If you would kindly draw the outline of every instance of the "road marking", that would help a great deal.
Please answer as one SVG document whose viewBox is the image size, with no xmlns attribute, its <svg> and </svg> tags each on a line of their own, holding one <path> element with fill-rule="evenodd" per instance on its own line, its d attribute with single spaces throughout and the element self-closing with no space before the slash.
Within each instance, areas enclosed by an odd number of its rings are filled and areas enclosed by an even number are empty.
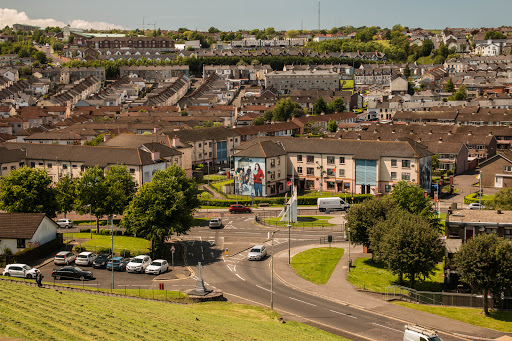
<svg viewBox="0 0 512 341">
<path fill-rule="evenodd" d="M 313 306 L 317 306 L 316 305 L 311 303 L 300 300 L 292 297 L 287 297 L 290 299 L 306 304 Z"/>
<path fill-rule="evenodd" d="M 270 290 L 265 288 L 258 285 L 255 285 L 259 288 L 265 290 L 269 292 L 273 292 Z"/>
<path fill-rule="evenodd" d="M 399 332 L 400 333 L 404 332 L 402 330 L 398 330 L 387 326 L 375 323 L 371 323 L 374 325 L 382 327 L 388 329 Z"/>
<path fill-rule="evenodd" d="M 331 312 L 342 315 L 352 318 L 357 319 L 357 317 L 353 316 L 352 315 L 339 312 L 338 311 L 330 310 Z"/>
<path fill-rule="evenodd" d="M 227 264 L 228 269 L 232 272 L 234 271 L 234 266 L 230 264 Z"/>
<path fill-rule="evenodd" d="M 243 278 L 238 274 L 235 275 L 241 279 L 241 280 L 245 281 L 245 279 Z"/>
</svg>

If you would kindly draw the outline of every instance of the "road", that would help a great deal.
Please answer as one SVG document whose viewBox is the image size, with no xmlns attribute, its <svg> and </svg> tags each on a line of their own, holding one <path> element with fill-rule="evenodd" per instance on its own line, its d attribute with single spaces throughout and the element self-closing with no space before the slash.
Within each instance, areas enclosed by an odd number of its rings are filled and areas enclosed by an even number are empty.
<svg viewBox="0 0 512 341">
<path fill-rule="evenodd" d="M 396 320 L 370 311 L 344 304 L 340 296 L 340 301 L 334 301 L 285 286 L 275 275 L 271 292 L 271 265 L 272 243 L 268 239 L 270 229 L 253 224 L 251 215 L 238 215 L 224 218 L 225 229 L 211 230 L 205 227 L 194 228 L 189 235 L 182 238 L 187 246 L 187 257 L 190 265 L 200 261 L 204 265 L 203 276 L 207 289 L 218 289 L 231 301 L 253 304 L 270 307 L 272 297 L 274 309 L 282 314 L 287 319 L 301 321 L 354 340 L 396 340 L 402 338 L 405 321 Z M 293 246 L 316 243 L 329 232 L 325 231 L 292 231 L 291 240 Z M 249 262 L 246 258 L 249 249 L 252 245 L 266 243 L 270 255 L 263 260 Z M 288 245 L 288 231 L 278 231 L 274 236 L 274 254 L 287 251 Z M 443 340 L 465 340 L 465 339 L 441 333 Z M 244 250 L 232 256 L 226 256 L 225 248 L 229 250 Z"/>
</svg>

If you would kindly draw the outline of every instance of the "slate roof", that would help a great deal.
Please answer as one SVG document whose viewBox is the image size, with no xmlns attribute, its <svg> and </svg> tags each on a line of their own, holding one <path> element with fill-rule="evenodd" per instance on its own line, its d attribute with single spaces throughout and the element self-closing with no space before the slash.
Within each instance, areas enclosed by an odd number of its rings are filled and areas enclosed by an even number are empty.
<svg viewBox="0 0 512 341">
<path fill-rule="evenodd" d="M 245 156 L 250 157 L 256 157 L 260 158 L 273 157 L 282 155 L 286 154 L 286 153 L 282 146 L 278 144 L 271 141 L 261 141 L 249 147 L 234 154 L 234 156 L 238 156 L 241 157 Z"/>
<path fill-rule="evenodd" d="M 210 128 L 192 129 L 187 130 L 183 130 L 168 132 L 164 132 L 171 137 L 176 136 L 183 142 L 188 142 L 210 140 L 222 141 L 234 137 L 238 137 L 241 135 L 233 130 L 222 127 L 214 127 Z"/>
<path fill-rule="evenodd" d="M 42 213 L 0 213 L 0 239 L 31 239 L 44 218 L 46 214 Z"/>
</svg>

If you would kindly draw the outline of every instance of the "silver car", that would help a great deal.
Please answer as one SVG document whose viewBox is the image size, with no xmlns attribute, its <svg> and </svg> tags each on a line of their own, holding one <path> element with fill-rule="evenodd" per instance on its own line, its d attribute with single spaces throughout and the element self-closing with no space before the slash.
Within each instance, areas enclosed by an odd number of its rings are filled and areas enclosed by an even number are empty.
<svg viewBox="0 0 512 341">
<path fill-rule="evenodd" d="M 263 245 L 256 245 L 252 247 L 248 254 L 248 260 L 262 260 L 267 254 L 267 250 L 265 246 Z"/>
<path fill-rule="evenodd" d="M 72 228 L 74 224 L 72 220 L 68 219 L 58 219 L 56 223 L 62 228 Z"/>
<path fill-rule="evenodd" d="M 3 272 L 3 276 L 21 277 L 24 278 L 35 278 L 36 276 L 40 271 L 25 264 L 10 264 L 5 267 L 5 268 Z"/>
<path fill-rule="evenodd" d="M 76 255 L 69 251 L 61 251 L 55 255 L 54 262 L 54 264 L 59 265 L 68 265 L 74 262 L 76 258 Z"/>
<path fill-rule="evenodd" d="M 78 265 L 87 266 L 91 266 L 94 260 L 95 260 L 97 256 L 96 253 L 84 251 L 86 252 L 81 252 L 77 257 L 75 261 L 75 264 Z"/>
</svg>

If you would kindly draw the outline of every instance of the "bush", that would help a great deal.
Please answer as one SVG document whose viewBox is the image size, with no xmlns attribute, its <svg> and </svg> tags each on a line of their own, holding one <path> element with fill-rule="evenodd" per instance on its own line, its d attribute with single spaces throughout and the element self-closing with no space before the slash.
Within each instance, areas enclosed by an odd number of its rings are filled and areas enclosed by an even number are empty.
<svg viewBox="0 0 512 341">
<path fill-rule="evenodd" d="M 5 248 L 4 250 L 4 254 L 7 255 L 12 255 L 12 250 L 9 248 Z"/>
<path fill-rule="evenodd" d="M 237 203 L 247 206 L 251 205 L 251 201 L 256 205 L 263 203 L 273 204 L 278 205 L 284 205 L 284 197 L 269 197 L 267 198 L 256 198 L 252 201 L 249 199 L 239 199 Z M 208 201 L 209 206 L 226 207 L 236 204 L 236 199 L 210 199 L 206 200 L 204 199 L 200 199 L 200 205 L 206 206 Z M 355 204 L 360 203 L 366 199 L 374 197 L 370 194 L 355 194 L 346 197 L 349 204 Z M 305 197 L 299 196 L 297 200 L 298 200 L 298 205 L 316 205 L 318 197 Z M 334 194 L 329 197 L 339 196 L 337 197 L 345 198 L 345 194 L 334 195 Z"/>
<path fill-rule="evenodd" d="M 110 254 L 111 252 L 111 248 L 105 247 L 100 247 L 97 249 L 97 253 L 100 254 Z"/>
<path fill-rule="evenodd" d="M 91 229 L 80 229 L 80 233 L 90 233 L 91 231 Z"/>
<path fill-rule="evenodd" d="M 120 256 L 123 257 L 127 258 L 131 257 L 130 252 L 129 250 L 124 250 L 126 249 L 122 250 L 120 253 Z"/>
<path fill-rule="evenodd" d="M 78 245 L 76 246 L 75 246 L 74 250 L 79 253 L 82 252 L 86 251 L 86 248 L 82 246 Z"/>
<path fill-rule="evenodd" d="M 480 202 L 479 197 L 480 199 L 479 192 L 475 192 L 464 197 L 464 201 L 463 199 L 464 204 L 477 203 L 479 203 Z M 481 203 L 484 205 L 490 205 L 494 196 L 491 196 L 491 198 L 483 198 L 481 199 Z M 486 197 L 485 195 L 482 197 Z"/>
</svg>

